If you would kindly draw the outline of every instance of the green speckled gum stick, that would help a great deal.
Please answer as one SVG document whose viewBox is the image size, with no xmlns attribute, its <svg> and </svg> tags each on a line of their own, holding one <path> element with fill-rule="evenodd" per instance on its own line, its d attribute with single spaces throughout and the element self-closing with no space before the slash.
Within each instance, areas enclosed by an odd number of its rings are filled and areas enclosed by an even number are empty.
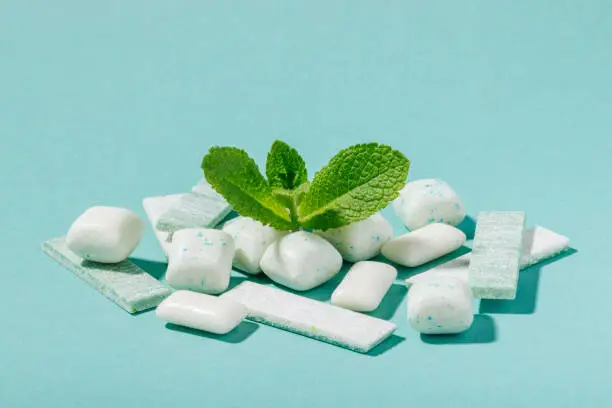
<svg viewBox="0 0 612 408">
<path fill-rule="evenodd" d="M 523 235 L 525 223 L 525 214 L 521 212 L 481 212 L 478 217 L 469 269 L 469 283 L 473 297 L 484 299 L 514 299 L 516 295 L 522 248 Z"/>
<path fill-rule="evenodd" d="M 198 227 L 205 228 L 213 228 L 227 216 L 231 212 L 232 208 L 224 199 L 213 191 L 204 195 L 200 192 L 190 192 L 184 195 L 165 213 L 160 216 L 157 222 L 156 228 L 165 232 L 175 232 L 181 229 Z"/>
<path fill-rule="evenodd" d="M 85 261 L 67 248 L 64 237 L 49 240 L 43 243 L 43 251 L 89 284 L 109 299 L 128 312 L 134 313 L 156 307 L 162 301 L 171 294 L 172 290 L 128 260 L 115 264 L 104 264 Z"/>
</svg>

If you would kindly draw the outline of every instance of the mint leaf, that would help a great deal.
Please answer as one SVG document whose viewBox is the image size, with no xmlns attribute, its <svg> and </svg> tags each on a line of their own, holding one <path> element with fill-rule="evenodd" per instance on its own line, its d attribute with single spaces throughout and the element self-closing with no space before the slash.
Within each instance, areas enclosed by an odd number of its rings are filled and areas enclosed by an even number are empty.
<svg viewBox="0 0 612 408">
<path fill-rule="evenodd" d="M 275 228 L 285 230 L 292 229 L 292 224 L 289 216 L 289 212 L 274 196 L 271 189 L 254 161 L 245 151 L 231 147 L 212 147 L 202 161 L 202 167 L 206 179 L 218 193 L 222 195 L 240 215 L 250 217 Z"/>
<path fill-rule="evenodd" d="M 266 166 L 266 175 L 270 186 L 274 188 L 280 188 L 288 190 L 292 190 L 308 180 L 306 166 L 304 161 L 297 151 L 284 142 L 277 140 L 273 144 L 267 157 Z"/>
<path fill-rule="evenodd" d="M 281 188 L 273 190 L 273 194 L 277 200 L 289 209 L 291 221 L 293 229 L 297 230 L 299 228 L 298 213 L 298 206 L 309 187 L 309 183 L 305 182 L 295 189 L 293 190 L 283 189 Z"/>
<path fill-rule="evenodd" d="M 382 209 L 398 196 L 398 191 L 403 187 L 408 174 L 410 162 L 401 152 L 394 150 L 389 146 L 369 143 L 355 145 L 341 151 L 322 169 L 317 173 L 299 206 L 299 222 L 302 227 L 323 230 L 342 226 L 362 220 Z"/>
</svg>

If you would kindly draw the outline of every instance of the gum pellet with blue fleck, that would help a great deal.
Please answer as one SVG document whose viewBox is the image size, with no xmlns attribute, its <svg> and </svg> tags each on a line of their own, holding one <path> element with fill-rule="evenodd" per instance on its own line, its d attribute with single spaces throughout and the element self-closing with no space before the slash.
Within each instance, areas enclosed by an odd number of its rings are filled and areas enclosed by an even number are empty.
<svg viewBox="0 0 612 408">
<path fill-rule="evenodd" d="M 417 331 L 424 334 L 454 334 L 462 332 L 469 328 L 473 320 L 473 303 L 469 288 L 465 282 L 452 278 L 434 279 L 414 284 L 410 289 L 408 294 L 407 309 L 408 319 L 411 326 Z"/>
</svg>

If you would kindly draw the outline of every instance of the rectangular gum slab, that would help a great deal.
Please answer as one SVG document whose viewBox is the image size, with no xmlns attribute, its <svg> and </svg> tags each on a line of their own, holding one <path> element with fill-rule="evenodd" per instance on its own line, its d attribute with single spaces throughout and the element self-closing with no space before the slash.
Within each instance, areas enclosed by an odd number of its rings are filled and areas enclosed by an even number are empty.
<svg viewBox="0 0 612 408">
<path fill-rule="evenodd" d="M 246 281 L 221 296 L 242 303 L 247 309 L 247 315 L 248 319 L 319 340 L 362 353 L 366 353 L 393 333 L 396 327 L 393 323 L 300 296 L 278 289 Z"/>
<path fill-rule="evenodd" d="M 49 240 L 43 243 L 43 251 L 49 256 L 78 276 L 99 292 L 129 313 L 135 313 L 155 307 L 171 294 L 172 290 L 128 260 L 115 264 L 104 264 L 86 261 L 68 249 L 64 237 Z"/>
<path fill-rule="evenodd" d="M 201 228 L 213 228 L 227 216 L 231 212 L 232 208 L 223 197 L 212 190 L 208 192 L 200 187 L 196 192 L 193 191 L 185 194 L 172 204 L 168 210 L 160 215 L 157 221 L 156 228 L 161 231 L 172 233 L 180 229 L 200 227 Z"/>
<path fill-rule="evenodd" d="M 521 212 L 491 211 L 493 212 L 481 212 L 478 217 L 468 275 L 470 287 L 475 298 L 488 299 L 515 299 L 517 289 L 525 221 L 525 214 Z"/>
</svg>

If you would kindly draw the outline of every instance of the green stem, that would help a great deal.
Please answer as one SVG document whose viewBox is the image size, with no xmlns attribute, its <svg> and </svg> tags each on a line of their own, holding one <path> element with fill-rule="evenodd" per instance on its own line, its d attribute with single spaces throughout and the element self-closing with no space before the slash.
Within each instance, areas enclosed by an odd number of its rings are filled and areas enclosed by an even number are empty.
<svg viewBox="0 0 612 408">
<path fill-rule="evenodd" d="M 296 231 L 300 229 L 299 212 L 298 208 L 308 188 L 308 184 L 304 182 L 301 186 L 294 190 L 278 189 L 274 190 L 273 194 L 278 201 L 289 210 L 290 220 L 292 231 Z"/>
<path fill-rule="evenodd" d="M 291 200 L 290 213 L 291 222 L 294 228 L 294 230 L 298 230 L 299 228 L 298 216 L 299 217 L 298 211 L 298 207 L 297 196 L 293 196 Z"/>
</svg>

